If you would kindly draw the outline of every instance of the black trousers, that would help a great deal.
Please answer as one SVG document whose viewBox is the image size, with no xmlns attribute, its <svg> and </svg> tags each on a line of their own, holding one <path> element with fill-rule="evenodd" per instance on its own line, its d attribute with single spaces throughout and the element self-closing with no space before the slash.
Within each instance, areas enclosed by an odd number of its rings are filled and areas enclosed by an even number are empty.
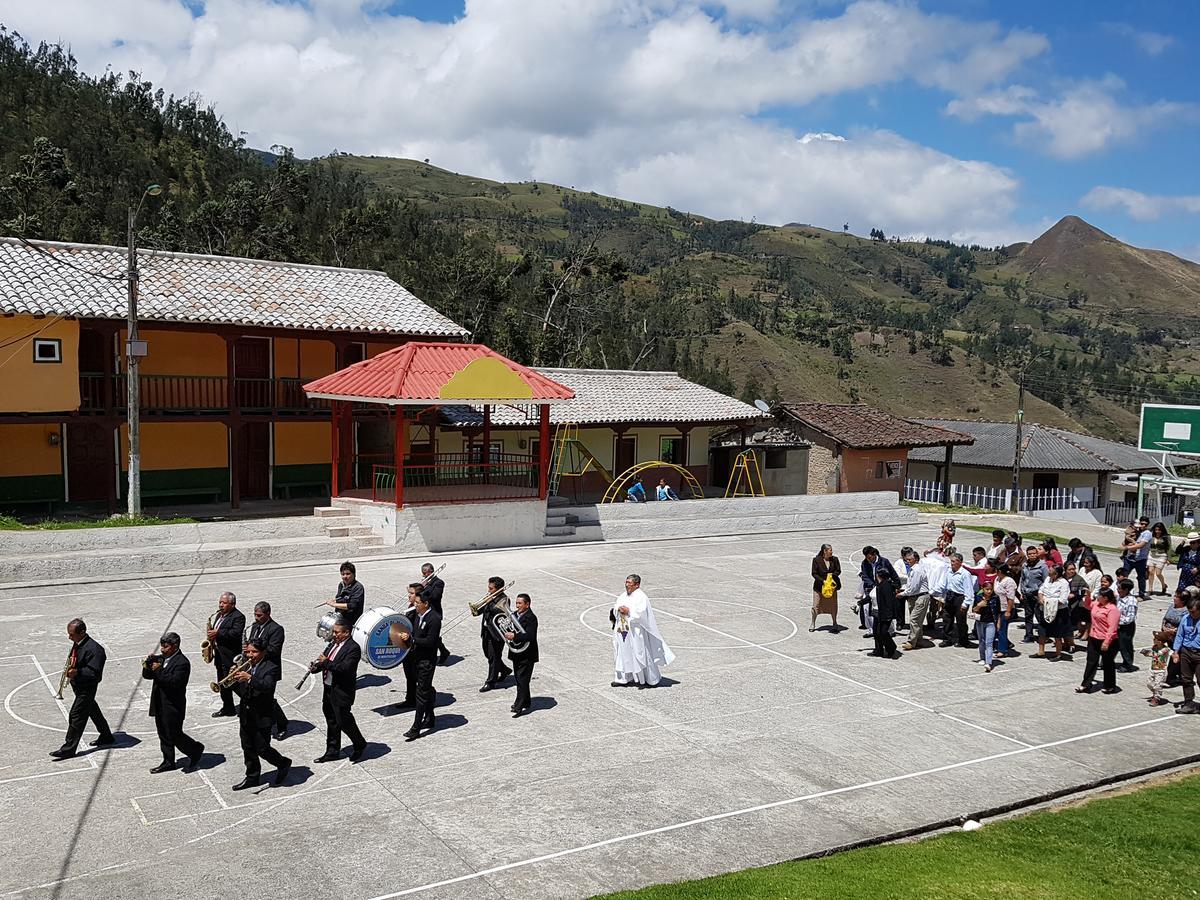
<svg viewBox="0 0 1200 900">
<path fill-rule="evenodd" d="M 896 618 L 896 626 L 902 629 L 908 627 L 906 619 L 906 610 L 907 602 L 902 601 L 898 603 L 898 614 Z"/>
<path fill-rule="evenodd" d="M 74 698 L 68 716 L 68 729 L 61 748 L 75 751 L 82 737 L 86 724 L 90 718 L 102 738 L 111 740 L 112 732 L 95 699 L 97 689 L 93 687 L 75 691 Z"/>
<path fill-rule="evenodd" d="M 435 660 L 429 659 L 420 659 L 415 662 L 415 694 L 416 708 L 413 728 L 432 727 L 434 720 L 434 708 L 436 700 L 436 693 L 432 683 L 435 669 Z"/>
<path fill-rule="evenodd" d="M 327 725 L 326 748 L 327 753 L 336 754 L 341 752 L 341 740 L 343 732 L 350 740 L 354 748 L 361 748 L 366 742 L 357 724 L 352 711 L 352 706 L 348 704 L 336 705 L 332 702 L 330 689 L 326 685 L 323 689 L 322 709 Z"/>
<path fill-rule="evenodd" d="M 405 694 L 402 705 L 411 705 L 415 704 L 416 671 L 416 661 L 412 656 L 411 650 L 402 661 L 401 665 L 404 673 L 405 681 Z"/>
<path fill-rule="evenodd" d="M 183 731 L 184 718 L 171 714 L 161 713 L 155 717 L 155 726 L 164 763 L 171 765 L 175 763 L 175 755 L 176 749 L 186 756 L 191 756 L 202 751 L 202 745 Z"/>
<path fill-rule="evenodd" d="M 1127 668 L 1134 666 L 1134 638 L 1136 630 L 1136 622 L 1131 622 L 1127 624 L 1118 625 L 1118 632 L 1116 641 L 1121 657 L 1122 665 Z"/>
<path fill-rule="evenodd" d="M 943 641 L 947 641 L 961 647 L 969 646 L 967 622 L 967 608 L 963 605 L 964 599 L 961 594 L 952 594 L 948 593 L 945 598 L 943 609 Z"/>
<path fill-rule="evenodd" d="M 216 669 L 216 681 L 220 682 L 228 673 L 231 666 L 231 662 L 227 662 L 220 651 L 216 650 L 214 657 L 214 661 Z M 222 709 L 226 712 L 233 712 L 236 708 L 235 695 L 232 687 L 221 689 L 220 694 L 222 702 Z"/>
<path fill-rule="evenodd" d="M 1023 613 L 1024 630 L 1026 642 L 1033 641 L 1037 625 L 1036 611 L 1038 603 L 1038 593 L 1022 593 L 1020 603 Z"/>
<path fill-rule="evenodd" d="M 523 660 L 519 658 L 511 660 L 517 685 L 516 697 L 513 704 L 514 711 L 522 710 L 531 706 L 530 682 L 536 662 Z"/>
<path fill-rule="evenodd" d="M 874 620 L 874 628 L 873 632 L 875 652 L 887 658 L 893 658 L 898 648 L 890 633 L 891 620 L 876 616 Z"/>
<path fill-rule="evenodd" d="M 1102 650 L 1102 640 L 1090 636 L 1088 642 L 1086 662 L 1081 684 L 1085 687 L 1090 687 L 1094 679 L 1098 666 L 1102 667 L 1104 688 L 1110 690 L 1116 688 L 1115 657 L 1118 649 L 1116 640 L 1112 641 L 1107 650 Z"/>
<path fill-rule="evenodd" d="M 483 652 L 488 662 L 488 670 L 486 683 L 495 683 L 501 681 L 510 670 L 504 663 L 503 654 L 505 644 L 503 640 L 492 636 L 490 631 L 484 633 L 481 638 Z"/>
<path fill-rule="evenodd" d="M 290 762 L 271 745 L 271 725 L 270 720 L 261 725 L 257 719 L 241 714 L 239 726 L 240 742 L 244 757 L 247 778 L 258 778 L 261 774 L 260 759 L 265 760 L 279 769 Z"/>
</svg>

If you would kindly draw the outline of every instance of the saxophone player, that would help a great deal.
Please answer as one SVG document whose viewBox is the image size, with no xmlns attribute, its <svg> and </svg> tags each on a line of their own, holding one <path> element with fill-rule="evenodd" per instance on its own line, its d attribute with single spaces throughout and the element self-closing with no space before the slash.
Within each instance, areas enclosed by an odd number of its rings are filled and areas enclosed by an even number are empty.
<svg viewBox="0 0 1200 900">
<path fill-rule="evenodd" d="M 95 699 L 106 662 L 106 653 L 103 647 L 88 635 L 86 625 L 82 619 L 76 617 L 67 624 L 67 634 L 72 643 L 64 674 L 71 685 L 74 697 L 68 716 L 68 728 L 62 747 L 48 754 L 58 761 L 74 757 L 88 718 L 96 727 L 100 735 L 89 746 L 97 747 L 110 746 L 116 742 L 109 726 Z"/>
<path fill-rule="evenodd" d="M 236 596 L 231 592 L 225 591 L 219 597 L 217 615 L 212 625 L 207 631 L 207 638 L 212 644 L 214 651 L 213 660 L 215 665 L 218 683 L 223 681 L 227 675 L 234 659 L 243 649 L 242 639 L 245 627 L 245 617 L 236 607 Z M 222 708 L 212 714 L 213 717 L 234 716 L 239 715 L 233 701 L 234 691 L 232 687 L 221 689 Z"/>
<path fill-rule="evenodd" d="M 175 753 L 177 749 L 187 755 L 187 767 L 192 768 L 197 765 L 204 751 L 204 746 L 182 730 L 186 715 L 187 688 L 190 677 L 190 662 L 180 649 L 180 636 L 170 631 L 160 638 L 159 655 L 151 655 L 143 662 L 142 678 L 153 682 L 148 713 L 154 719 L 163 759 L 161 763 L 150 770 L 152 775 L 175 769 Z"/>
</svg>

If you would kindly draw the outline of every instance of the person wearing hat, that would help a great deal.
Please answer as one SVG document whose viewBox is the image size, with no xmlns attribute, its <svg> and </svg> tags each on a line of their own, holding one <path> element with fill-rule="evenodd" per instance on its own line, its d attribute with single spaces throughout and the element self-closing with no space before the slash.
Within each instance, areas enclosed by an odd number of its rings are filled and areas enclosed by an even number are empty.
<svg viewBox="0 0 1200 900">
<path fill-rule="evenodd" d="M 1191 530 L 1186 537 L 1187 544 L 1180 547 L 1177 565 L 1179 573 L 1179 582 L 1176 590 L 1183 590 L 1191 586 L 1200 585 L 1200 533 Z"/>
<path fill-rule="evenodd" d="M 163 759 L 161 763 L 149 771 L 154 774 L 176 769 L 175 755 L 177 749 L 187 755 L 187 767 L 196 767 L 204 751 L 204 745 L 184 733 L 183 726 L 186 716 L 187 687 L 190 677 L 190 661 L 180 650 L 181 639 L 177 633 L 169 632 L 161 636 L 158 655 L 152 655 L 144 659 L 141 678 L 152 681 L 149 714 L 154 719 Z"/>
</svg>

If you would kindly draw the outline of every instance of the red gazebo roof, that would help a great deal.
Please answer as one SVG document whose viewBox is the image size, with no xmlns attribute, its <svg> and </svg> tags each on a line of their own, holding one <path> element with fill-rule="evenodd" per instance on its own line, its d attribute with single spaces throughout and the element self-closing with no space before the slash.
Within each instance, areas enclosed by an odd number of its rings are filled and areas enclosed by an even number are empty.
<svg viewBox="0 0 1200 900">
<path fill-rule="evenodd" d="M 531 369 L 514 362 L 484 345 L 429 342 L 411 342 L 305 384 L 304 389 L 310 398 L 377 403 L 395 406 L 453 403 L 457 404 L 556 403 L 574 399 L 574 391 Z"/>
</svg>

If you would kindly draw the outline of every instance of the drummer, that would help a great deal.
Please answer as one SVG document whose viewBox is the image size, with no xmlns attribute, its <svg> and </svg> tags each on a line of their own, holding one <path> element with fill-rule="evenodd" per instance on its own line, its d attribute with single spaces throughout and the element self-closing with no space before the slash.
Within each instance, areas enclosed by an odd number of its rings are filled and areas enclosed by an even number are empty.
<svg viewBox="0 0 1200 900">
<path fill-rule="evenodd" d="M 365 598 L 365 589 L 361 583 L 356 580 L 356 569 L 353 563 L 345 560 L 340 567 L 341 582 L 334 598 L 324 603 L 339 612 L 348 629 L 352 630 L 355 623 L 364 610 Z"/>
<path fill-rule="evenodd" d="M 399 711 L 414 709 L 416 704 L 416 660 L 410 651 L 403 657 L 402 664 L 405 680 L 404 701 L 393 705 L 392 710 Z M 413 583 L 408 585 L 408 608 L 404 614 L 409 621 L 411 626 L 415 628 L 417 616 L 416 605 L 416 598 L 424 593 L 422 583 Z M 392 689 L 394 693 L 399 689 Z"/>
</svg>

